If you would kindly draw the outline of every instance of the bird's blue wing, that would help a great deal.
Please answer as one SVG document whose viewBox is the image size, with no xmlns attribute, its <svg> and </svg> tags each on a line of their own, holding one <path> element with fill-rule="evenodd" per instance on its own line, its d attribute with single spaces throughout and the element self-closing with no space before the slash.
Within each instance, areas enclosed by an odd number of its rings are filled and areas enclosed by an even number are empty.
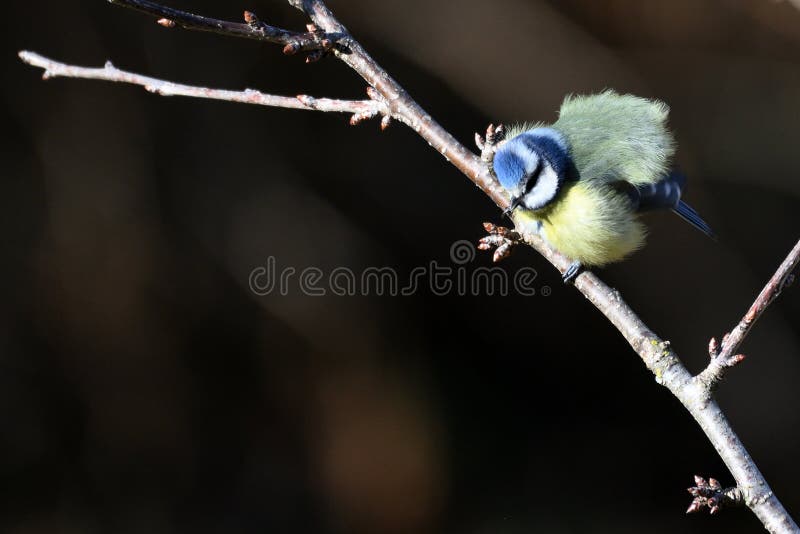
<svg viewBox="0 0 800 534">
<path fill-rule="evenodd" d="M 686 184 L 686 176 L 679 172 L 674 171 L 655 183 L 636 186 L 621 184 L 625 192 L 636 206 L 636 212 L 642 212 L 663 209 L 670 209 L 690 224 L 710 237 L 716 239 L 714 232 L 711 228 L 693 208 L 680 199 Z"/>
</svg>

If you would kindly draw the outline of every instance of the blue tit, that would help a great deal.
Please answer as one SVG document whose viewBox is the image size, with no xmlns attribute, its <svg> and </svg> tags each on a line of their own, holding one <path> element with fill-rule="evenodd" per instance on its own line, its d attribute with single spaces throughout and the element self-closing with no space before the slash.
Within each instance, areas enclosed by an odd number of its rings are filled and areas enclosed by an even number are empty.
<svg viewBox="0 0 800 534">
<path fill-rule="evenodd" d="M 669 109 L 663 102 L 608 91 L 596 95 L 567 97 L 561 105 L 558 120 L 553 124 L 523 124 L 510 129 L 505 142 L 497 149 L 493 163 L 494 172 L 500 183 L 511 194 L 512 202 L 508 210 L 519 231 L 538 233 L 554 248 L 574 261 L 564 275 L 565 283 L 573 280 L 584 266 L 602 266 L 621 260 L 644 245 L 646 230 L 639 218 L 640 212 L 657 209 L 670 209 L 704 233 L 713 237 L 711 229 L 694 210 L 679 198 L 685 186 L 685 177 L 671 168 L 676 143 L 666 124 Z"/>
</svg>

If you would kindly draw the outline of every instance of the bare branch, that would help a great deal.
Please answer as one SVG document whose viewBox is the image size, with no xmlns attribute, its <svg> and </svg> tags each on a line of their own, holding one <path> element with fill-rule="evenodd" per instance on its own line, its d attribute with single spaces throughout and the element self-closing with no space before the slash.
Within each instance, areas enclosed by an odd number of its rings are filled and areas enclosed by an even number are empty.
<svg viewBox="0 0 800 534">
<path fill-rule="evenodd" d="M 704 488 L 703 491 L 724 491 L 742 501 L 752 510 L 770 533 L 800 533 L 797 526 L 773 492 L 713 398 L 707 383 L 694 379 L 672 349 L 669 342 L 662 340 L 647 327 L 616 291 L 606 285 L 591 272 L 584 272 L 575 279 L 575 287 L 620 331 L 661 385 L 665 386 L 681 403 L 697 422 L 736 480 L 737 487 L 729 490 L 714 487 Z M 311 47 L 312 59 L 317 59 L 327 52 L 332 53 L 362 77 L 370 85 L 369 101 L 352 102 L 343 106 L 361 106 L 373 116 L 383 113 L 382 127 L 392 118 L 407 124 L 481 189 L 501 210 L 509 207 L 510 197 L 493 176 L 487 163 L 492 154 L 481 139 L 483 159 L 466 148 L 432 118 L 352 37 L 321 0 L 288 0 L 290 4 L 306 13 L 314 23 L 309 33 L 329 41 L 326 46 Z M 114 3 L 143 11 L 163 19 L 162 24 L 169 26 L 171 21 L 188 29 L 197 29 L 285 44 L 286 35 L 265 29 L 256 36 L 256 24 L 240 25 L 199 17 L 167 8 L 146 0 L 109 0 Z M 537 234 L 522 234 L 491 226 L 489 238 L 482 242 L 487 249 L 495 246 L 506 247 L 499 255 L 500 259 L 516 244 L 525 242 L 541 254 L 563 273 L 571 261 L 546 244 Z M 746 325 L 736 337 L 732 334 L 717 357 L 724 356 L 720 364 L 727 362 L 753 323 L 780 290 L 788 277 L 789 267 L 772 288 L 757 299 L 753 313 L 748 312 Z M 103 75 L 104 69 L 86 69 L 61 65 L 78 77 L 110 79 Z M 307 98 L 294 99 L 301 104 L 300 109 L 317 109 L 321 102 Z M 24 53 L 23 60 L 45 59 L 31 53 Z M 131 82 L 132 73 L 123 73 L 121 80 Z M 145 76 L 137 79 L 166 83 Z M 347 107 L 347 112 L 355 112 L 354 121 L 359 116 L 354 108 Z M 50 69 L 50 75 L 68 75 Z M 793 266 L 800 251 L 795 248 Z"/>
<path fill-rule="evenodd" d="M 710 340 L 709 347 L 710 363 L 694 380 L 709 391 L 713 390 L 723 379 L 727 371 L 740 363 L 746 358 L 744 354 L 738 354 L 737 351 L 755 323 L 761 316 L 769 305 L 779 296 L 783 288 L 793 280 L 793 272 L 800 260 L 800 241 L 798 241 L 776 272 L 762 290 L 738 325 L 729 333 L 724 336 L 721 347 L 715 337 Z"/>
<path fill-rule="evenodd" d="M 770 533 L 800 533 L 800 529 L 772 491 L 769 485 L 706 386 L 695 380 L 676 355 L 668 341 L 662 340 L 651 331 L 622 299 L 619 293 L 605 285 L 593 273 L 586 273 L 576 278 L 575 285 L 617 328 L 636 351 L 647 367 L 655 376 L 658 383 L 666 387 L 681 403 L 697 422 L 735 479 L 743 500 Z M 548 254 L 546 247 L 542 252 L 547 258 Z M 534 247 L 541 250 L 536 243 Z"/>
<path fill-rule="evenodd" d="M 269 25 L 259 20 L 254 13 L 245 11 L 244 15 L 245 23 L 238 23 L 196 15 L 183 11 L 167 7 L 148 0 L 108 0 L 110 3 L 145 13 L 158 18 L 158 23 L 169 28 L 178 26 L 188 30 L 206 31 L 224 35 L 268 42 L 284 45 L 284 53 L 293 54 L 302 51 L 309 51 L 329 49 L 337 41 L 340 36 L 324 34 L 320 32 L 311 31 L 307 32 L 294 32 Z"/>
<path fill-rule="evenodd" d="M 144 87 L 147 91 L 164 96 L 181 96 L 219 100 L 272 107 L 354 114 L 351 123 L 357 123 L 370 118 L 388 113 L 388 108 L 384 101 L 373 99 L 356 101 L 316 98 L 306 95 L 294 97 L 271 95 L 255 90 L 234 91 L 193 86 L 175 83 L 118 69 L 108 62 L 101 68 L 92 68 L 73 66 L 58 62 L 29 51 L 21 51 L 18 56 L 26 63 L 44 69 L 43 79 L 63 77 L 94 79 L 132 84 Z"/>
<path fill-rule="evenodd" d="M 289 0 L 290 4 L 306 13 L 321 30 L 333 34 L 345 34 L 340 42 L 346 46 L 349 53 L 333 50 L 334 54 L 357 73 L 389 103 L 392 117 L 405 123 L 421 136 L 481 189 L 501 209 L 507 208 L 510 202 L 510 196 L 491 174 L 489 167 L 477 156 L 460 143 L 422 108 L 389 73 L 384 70 L 349 34 L 346 28 L 337 20 L 321 0 Z"/>
<path fill-rule="evenodd" d="M 745 315 L 735 328 L 723 338 L 721 349 L 714 359 L 722 362 L 723 367 L 716 365 L 720 369 L 724 369 L 724 366 L 731 367 L 728 363 L 733 362 L 733 366 L 737 363 L 736 359 L 744 356 L 735 354 L 755 323 L 761 316 L 767 308 L 780 294 L 784 287 L 793 280 L 793 272 L 800 261 L 800 242 L 799 240 L 757 297 Z M 714 364 L 714 360 L 709 366 L 698 378 L 708 372 Z M 716 340 L 712 340 L 712 344 L 716 346 Z"/>
</svg>

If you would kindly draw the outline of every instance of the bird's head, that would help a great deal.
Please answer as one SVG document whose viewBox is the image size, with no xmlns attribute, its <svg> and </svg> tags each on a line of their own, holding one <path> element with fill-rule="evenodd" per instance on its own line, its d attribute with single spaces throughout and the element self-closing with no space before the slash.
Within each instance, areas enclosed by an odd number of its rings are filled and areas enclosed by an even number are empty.
<svg viewBox="0 0 800 534">
<path fill-rule="evenodd" d="M 537 210 L 545 207 L 556 199 L 563 183 L 573 177 L 574 166 L 569 155 L 568 146 L 562 135 L 550 128 L 537 128 L 522 133 L 508 140 L 496 152 L 493 163 L 494 171 L 500 183 L 512 196 L 512 207 L 520 206 L 532 210 Z"/>
</svg>

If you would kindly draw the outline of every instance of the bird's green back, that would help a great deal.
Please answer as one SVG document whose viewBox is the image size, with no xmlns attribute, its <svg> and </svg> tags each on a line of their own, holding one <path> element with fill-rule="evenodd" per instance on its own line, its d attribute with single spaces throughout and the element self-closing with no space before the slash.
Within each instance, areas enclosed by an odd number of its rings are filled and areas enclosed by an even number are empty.
<svg viewBox="0 0 800 534">
<path fill-rule="evenodd" d="M 675 144 L 673 136 L 667 127 L 668 106 L 660 101 L 646 99 L 630 95 L 622 95 L 610 90 L 599 94 L 586 96 L 568 96 L 562 104 L 558 120 L 551 126 L 563 133 L 570 145 L 572 158 L 583 180 L 608 182 L 623 180 L 635 185 L 643 185 L 657 181 L 669 172 Z"/>
</svg>

